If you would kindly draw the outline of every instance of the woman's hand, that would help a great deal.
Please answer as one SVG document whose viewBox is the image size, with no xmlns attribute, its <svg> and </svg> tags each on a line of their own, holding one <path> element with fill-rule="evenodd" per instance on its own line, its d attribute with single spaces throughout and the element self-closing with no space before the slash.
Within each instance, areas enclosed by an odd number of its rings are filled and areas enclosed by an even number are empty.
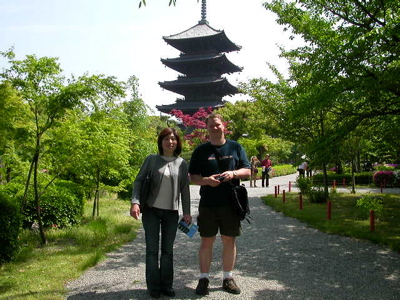
<svg viewBox="0 0 400 300">
<path fill-rule="evenodd" d="M 192 218 L 191 215 L 185 214 L 184 213 L 183 218 L 185 222 L 185 223 L 190 224 L 192 222 Z"/>
<path fill-rule="evenodd" d="M 130 215 L 137 220 L 139 219 L 140 213 L 140 206 L 136 203 L 134 204 L 132 204 L 131 207 L 130 211 Z"/>
</svg>

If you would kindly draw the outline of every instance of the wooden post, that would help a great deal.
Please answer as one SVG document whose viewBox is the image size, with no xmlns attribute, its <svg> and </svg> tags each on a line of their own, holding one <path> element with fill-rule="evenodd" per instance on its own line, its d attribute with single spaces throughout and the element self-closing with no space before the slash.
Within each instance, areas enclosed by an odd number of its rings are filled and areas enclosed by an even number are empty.
<svg viewBox="0 0 400 300">
<path fill-rule="evenodd" d="M 277 198 L 277 186 L 275 186 L 275 198 Z"/>
<path fill-rule="evenodd" d="M 303 208 L 303 200 L 302 195 L 300 192 L 299 205 L 300 210 L 304 209 Z"/>
<path fill-rule="evenodd" d="M 278 185 L 278 196 L 280 193 L 280 185 Z"/>
<path fill-rule="evenodd" d="M 375 231 L 375 223 L 374 210 L 370 210 L 370 231 L 373 232 Z"/>
<path fill-rule="evenodd" d="M 282 199 L 283 203 L 285 203 L 285 190 L 283 190 Z"/>
<path fill-rule="evenodd" d="M 327 220 L 331 220 L 331 201 L 327 201 Z"/>
<path fill-rule="evenodd" d="M 289 181 L 289 192 L 291 192 L 291 181 Z"/>
<path fill-rule="evenodd" d="M 336 180 L 334 180 L 333 183 L 333 189 L 336 189 Z"/>
</svg>

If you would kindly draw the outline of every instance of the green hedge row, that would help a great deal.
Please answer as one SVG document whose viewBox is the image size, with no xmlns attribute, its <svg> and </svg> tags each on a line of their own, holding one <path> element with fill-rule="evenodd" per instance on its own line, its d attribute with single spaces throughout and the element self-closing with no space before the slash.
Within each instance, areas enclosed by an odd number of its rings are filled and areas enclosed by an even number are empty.
<svg viewBox="0 0 400 300">
<path fill-rule="evenodd" d="M 19 247 L 18 239 L 21 227 L 22 216 L 20 212 L 20 208 L 18 204 L 12 201 L 9 196 L 5 193 L 0 191 L 0 253 L 0 264 L 6 262 L 11 261 L 17 251 Z"/>
<path fill-rule="evenodd" d="M 328 185 L 332 185 L 334 180 L 336 180 L 336 184 L 339 186 L 343 186 L 343 182 L 347 186 L 351 185 L 352 179 L 352 178 L 351 174 L 347 173 L 343 174 L 338 174 L 330 172 L 328 172 Z M 373 181 L 372 172 L 364 172 L 362 173 L 356 173 L 355 176 L 355 184 L 358 185 L 369 185 L 374 183 Z M 312 176 L 312 180 L 314 185 L 323 185 L 323 173 L 319 173 Z"/>
<path fill-rule="evenodd" d="M 82 218 L 85 199 L 85 190 L 79 185 L 70 181 L 59 180 L 50 185 L 43 194 L 40 199 L 40 207 L 42 220 L 45 227 L 57 227 L 61 228 L 71 226 L 80 222 Z M 27 203 L 23 212 L 23 228 L 30 228 L 33 223 L 37 221 L 36 207 L 32 189 L 28 193 Z M 24 185 L 16 182 L 11 182 L 3 186 L 0 186 L 1 191 L 13 202 L 17 204 L 21 204 L 24 190 Z"/>
</svg>

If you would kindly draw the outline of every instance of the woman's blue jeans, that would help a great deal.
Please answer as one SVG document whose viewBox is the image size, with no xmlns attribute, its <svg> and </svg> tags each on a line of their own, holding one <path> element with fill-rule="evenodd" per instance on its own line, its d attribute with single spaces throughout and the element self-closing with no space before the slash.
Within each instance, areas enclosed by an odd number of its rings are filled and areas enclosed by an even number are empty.
<svg viewBox="0 0 400 300">
<path fill-rule="evenodd" d="M 145 232 L 146 250 L 146 282 L 148 290 L 155 291 L 172 288 L 173 282 L 173 246 L 176 235 L 179 216 L 178 211 L 166 210 L 154 208 L 146 208 L 142 215 L 142 221 Z M 159 261 L 160 237 L 161 232 L 161 255 Z"/>
</svg>

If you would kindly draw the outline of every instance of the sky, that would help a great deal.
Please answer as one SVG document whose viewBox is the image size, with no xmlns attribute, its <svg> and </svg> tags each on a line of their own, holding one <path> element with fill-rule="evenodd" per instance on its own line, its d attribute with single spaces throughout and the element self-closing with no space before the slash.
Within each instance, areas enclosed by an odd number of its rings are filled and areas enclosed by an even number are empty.
<svg viewBox="0 0 400 300">
<path fill-rule="evenodd" d="M 24 59 L 26 55 L 34 54 L 38 57 L 57 57 L 66 77 L 83 75 L 85 73 L 112 76 L 125 82 L 132 74 L 139 79 L 139 93 L 146 104 L 158 114 L 155 106 L 174 103 L 179 95 L 162 89 L 157 82 L 175 80 L 179 74 L 161 64 L 160 58 L 174 58 L 179 56 L 179 51 L 167 44 L 162 37 L 180 33 L 197 24 L 201 17 L 201 0 L 177 0 L 177 6 L 168 6 L 169 0 L 147 0 L 147 5 L 139 8 L 139 0 L 0 0 L 0 51 L 5 51 L 13 46 L 17 59 Z M 276 23 L 277 16 L 264 8 L 261 0 L 208 0 L 206 16 L 210 26 L 217 30 L 223 30 L 231 41 L 243 48 L 239 51 L 227 53 L 227 57 L 235 64 L 243 68 L 242 72 L 224 76 L 234 85 L 259 77 L 274 79 L 266 64 L 268 62 L 276 65 L 283 74 L 287 73 L 287 62 L 279 56 L 279 45 L 288 49 L 296 46 L 297 40 L 289 41 L 289 32 L 284 32 L 282 27 Z M 245 98 L 242 94 L 223 98 L 232 102 Z M 7 67 L 6 60 L 0 57 L 0 68 Z"/>
</svg>

